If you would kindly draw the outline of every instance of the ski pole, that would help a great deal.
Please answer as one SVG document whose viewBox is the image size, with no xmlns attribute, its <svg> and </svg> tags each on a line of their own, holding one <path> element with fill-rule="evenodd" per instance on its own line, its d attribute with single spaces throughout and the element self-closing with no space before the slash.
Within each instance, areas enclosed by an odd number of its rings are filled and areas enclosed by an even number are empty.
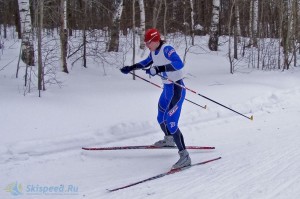
<svg viewBox="0 0 300 199">
<path fill-rule="evenodd" d="M 157 87 L 162 89 L 162 87 L 161 86 L 150 81 L 136 74 L 131 73 L 133 72 L 128 72 L 133 75 L 134 75 L 139 78 Z M 188 99 L 184 99 L 187 101 L 204 109 L 208 108 L 207 107 L 206 105 L 204 106 L 198 104 Z"/>
<path fill-rule="evenodd" d="M 202 97 L 217 104 L 221 106 L 238 114 L 248 119 L 253 120 L 253 115 L 250 117 L 247 116 L 243 114 L 228 107 L 224 105 L 209 98 L 199 93 L 198 93 L 195 91 L 186 87 L 175 82 L 167 78 L 162 76 L 163 75 L 158 74 L 157 75 L 163 79 L 164 79 L 177 85 L 187 90 L 189 90 L 189 91 Z"/>
</svg>

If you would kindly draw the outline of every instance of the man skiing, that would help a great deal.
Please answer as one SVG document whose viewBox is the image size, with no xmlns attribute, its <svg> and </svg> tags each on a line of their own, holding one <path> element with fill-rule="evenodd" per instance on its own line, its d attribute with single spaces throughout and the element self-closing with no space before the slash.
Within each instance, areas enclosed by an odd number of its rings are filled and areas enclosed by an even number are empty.
<svg viewBox="0 0 300 199">
<path fill-rule="evenodd" d="M 144 60 L 131 66 L 126 66 L 120 69 L 122 73 L 127 74 L 133 70 L 149 68 L 145 70 L 147 74 L 154 76 L 159 73 L 166 78 L 162 78 L 163 85 L 163 90 L 158 103 L 158 113 L 157 120 L 161 128 L 165 135 L 163 139 L 154 143 L 155 146 L 163 147 L 174 146 L 176 144 L 180 158 L 171 168 L 174 169 L 191 165 L 191 160 L 188 152 L 186 149 L 183 136 L 178 126 L 182 105 L 186 94 L 186 90 L 180 86 L 168 81 L 167 78 L 183 86 L 184 86 L 183 79 L 183 70 L 184 64 L 173 47 L 161 40 L 159 31 L 153 28 L 146 31 L 144 40 L 147 47 L 149 48 L 150 52 L 149 56 Z"/>
</svg>

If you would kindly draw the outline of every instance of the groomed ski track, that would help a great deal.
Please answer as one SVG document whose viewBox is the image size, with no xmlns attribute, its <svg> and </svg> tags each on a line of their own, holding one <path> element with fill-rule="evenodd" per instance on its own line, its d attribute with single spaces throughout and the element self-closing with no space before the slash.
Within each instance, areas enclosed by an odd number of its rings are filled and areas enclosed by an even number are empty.
<svg viewBox="0 0 300 199">
<path fill-rule="evenodd" d="M 190 151 L 192 161 L 202 161 L 220 156 L 222 156 L 221 160 L 197 167 L 147 183 L 113 193 L 107 193 L 106 189 L 116 187 L 149 177 L 168 170 L 173 163 L 179 158 L 174 150 L 160 150 L 108 151 L 102 152 L 81 150 L 81 145 L 119 146 L 140 143 L 149 143 L 161 137 L 160 131 L 154 127 L 148 132 L 140 131 L 140 127 L 146 124 L 140 124 L 124 126 L 124 137 L 118 137 L 117 141 L 110 140 L 113 136 L 107 138 L 107 144 L 94 141 L 101 138 L 98 131 L 92 135 L 86 134 L 75 135 L 68 138 L 43 140 L 33 145 L 28 142 L 20 142 L 9 148 L 2 147 L 0 168 L 6 178 L 15 181 L 26 183 L 53 184 L 75 184 L 79 190 L 78 194 L 67 196 L 51 196 L 51 198 L 87 198 L 91 199 L 98 198 L 172 198 L 176 197 L 191 198 L 229 199 L 234 198 L 295 198 L 300 195 L 300 155 L 299 144 L 300 136 L 299 132 L 300 126 L 299 121 L 300 107 L 293 101 L 288 100 L 295 96 L 299 96 L 299 90 L 292 90 L 282 93 L 271 95 L 272 101 L 275 97 L 279 102 L 254 112 L 254 121 L 248 121 L 238 116 L 233 115 L 197 122 L 196 111 L 185 118 L 181 126 L 186 138 L 186 142 L 192 145 L 206 145 L 215 146 L 216 150 L 206 151 Z M 50 196 L 29 196 L 24 193 L 23 198 L 41 198 Z M 107 130 L 103 135 L 111 133 Z M 136 131 L 131 137 L 132 131 Z M 7 196 L 1 198 L 7 198 L 12 196 Z"/>
</svg>

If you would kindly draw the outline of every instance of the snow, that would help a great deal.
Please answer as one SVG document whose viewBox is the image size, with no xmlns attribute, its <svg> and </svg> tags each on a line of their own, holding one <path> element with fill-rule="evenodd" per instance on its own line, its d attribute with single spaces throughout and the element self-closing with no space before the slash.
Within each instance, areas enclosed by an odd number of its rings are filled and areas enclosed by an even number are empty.
<svg viewBox="0 0 300 199">
<path fill-rule="evenodd" d="M 0 58 L 0 122 L 0 131 L 2 135 L 0 150 L 0 198 L 49 198 L 53 199 L 66 198 L 196 198 L 225 199 L 240 198 L 283 199 L 300 197 L 300 133 L 300 102 L 300 69 L 296 67 L 286 71 L 258 71 L 241 66 L 233 75 L 229 73 L 229 65 L 226 56 L 226 46 L 216 53 L 188 54 L 186 65 L 187 77 L 185 81 L 186 86 L 249 117 L 254 116 L 253 122 L 188 91 L 186 98 L 202 105 L 208 105 L 206 110 L 185 101 L 181 116 L 180 125 L 187 145 L 214 146 L 216 150 L 189 150 L 192 160 L 195 163 L 222 156 L 220 160 L 200 166 L 126 189 L 111 193 L 106 190 L 115 188 L 139 181 L 169 170 L 178 158 L 177 150 L 83 151 L 81 147 L 137 145 L 152 144 L 163 136 L 156 122 L 157 101 L 160 94 L 159 89 L 139 79 L 133 81 L 131 75 L 123 75 L 114 67 L 106 68 L 107 76 L 103 75 L 102 68 L 93 63 L 86 69 L 78 65 L 70 68 L 70 75 L 58 73 L 58 78 L 63 82 L 61 88 L 51 84 L 39 99 L 36 89 L 24 96 L 22 77 L 14 78 L 20 42 L 6 41 L 7 46 Z M 23 187 L 14 192 L 6 190 L 15 185 Z M 160 85 L 160 78 L 154 77 L 149 80 Z M 182 57 L 184 47 L 178 47 L 178 52 Z M 137 71 L 138 75 L 148 78 L 143 72 Z M 3 67 L 14 59 L 15 61 Z"/>
</svg>

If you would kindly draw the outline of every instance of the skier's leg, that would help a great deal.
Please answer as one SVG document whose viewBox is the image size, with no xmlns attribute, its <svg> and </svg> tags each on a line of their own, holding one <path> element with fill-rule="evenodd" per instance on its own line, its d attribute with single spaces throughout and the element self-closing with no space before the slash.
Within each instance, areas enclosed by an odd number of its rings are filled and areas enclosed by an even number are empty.
<svg viewBox="0 0 300 199">
<path fill-rule="evenodd" d="M 174 140 L 172 136 L 167 128 L 166 121 L 165 121 L 167 110 L 169 103 L 166 97 L 166 89 L 164 88 L 162 93 L 159 99 L 158 106 L 158 111 L 157 120 L 161 128 L 165 135 L 163 139 L 158 141 L 154 143 L 154 145 L 160 147 L 175 146 Z"/>
<path fill-rule="evenodd" d="M 178 152 L 180 157 L 178 161 L 172 166 L 173 169 L 187 166 L 191 165 L 191 160 L 188 152 L 186 149 L 183 136 L 178 126 L 178 122 L 179 120 L 183 102 L 185 97 L 186 91 L 186 90 L 181 87 L 174 84 L 173 85 L 173 89 L 168 91 L 173 92 L 168 96 L 172 96 L 171 99 L 166 116 L 167 126 L 167 128 L 172 135 L 176 144 L 178 148 L 179 152 Z M 182 85 L 184 85 L 182 80 L 177 81 Z"/>
</svg>

